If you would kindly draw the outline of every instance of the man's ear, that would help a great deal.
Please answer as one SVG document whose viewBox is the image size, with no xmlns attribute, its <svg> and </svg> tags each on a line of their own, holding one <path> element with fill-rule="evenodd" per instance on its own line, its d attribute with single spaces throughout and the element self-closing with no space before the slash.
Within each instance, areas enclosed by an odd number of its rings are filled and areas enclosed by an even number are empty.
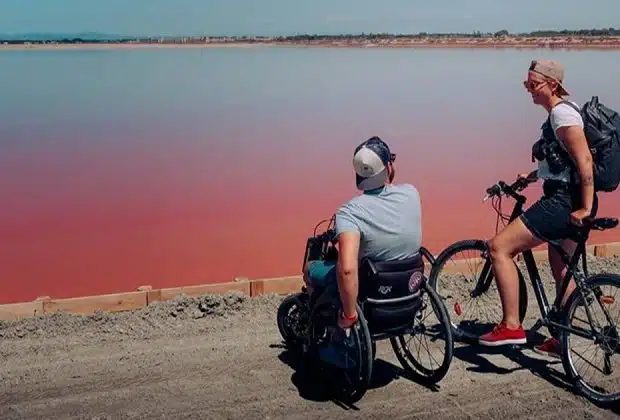
<svg viewBox="0 0 620 420">
<path fill-rule="evenodd" d="M 388 171 L 388 179 L 392 182 L 394 178 L 394 170 L 393 163 L 389 161 L 387 169 Z"/>
</svg>

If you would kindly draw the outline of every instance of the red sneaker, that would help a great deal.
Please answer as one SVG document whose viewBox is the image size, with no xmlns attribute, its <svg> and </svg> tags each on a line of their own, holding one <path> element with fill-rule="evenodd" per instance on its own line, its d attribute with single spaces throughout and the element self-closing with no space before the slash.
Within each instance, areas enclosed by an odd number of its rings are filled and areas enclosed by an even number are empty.
<svg viewBox="0 0 620 420">
<path fill-rule="evenodd" d="M 512 344 L 525 344 L 527 341 L 524 329 L 520 326 L 516 329 L 509 329 L 505 322 L 501 322 L 490 332 L 479 337 L 479 344 L 487 346 L 498 346 Z"/>
<path fill-rule="evenodd" d="M 534 346 L 533 351 L 539 354 L 561 359 L 561 355 L 560 354 L 561 350 L 559 341 L 554 338 L 549 338 L 543 343 L 537 346 Z"/>
</svg>

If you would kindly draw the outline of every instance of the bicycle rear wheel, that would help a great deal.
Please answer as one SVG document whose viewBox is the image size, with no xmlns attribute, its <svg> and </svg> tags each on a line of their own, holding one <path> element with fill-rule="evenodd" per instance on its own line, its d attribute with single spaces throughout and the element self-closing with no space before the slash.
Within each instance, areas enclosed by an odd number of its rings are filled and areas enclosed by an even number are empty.
<svg viewBox="0 0 620 420">
<path fill-rule="evenodd" d="M 571 295 L 565 307 L 565 325 L 577 331 L 559 330 L 562 349 L 562 360 L 565 371 L 580 393 L 592 401 L 602 404 L 617 403 L 620 399 L 620 275 L 603 273 L 592 276 L 587 279 L 585 288 L 575 290 Z M 601 378 L 597 382 L 592 376 Z M 588 355 L 593 359 L 587 361 Z"/>
<path fill-rule="evenodd" d="M 485 240 L 463 240 L 454 243 L 440 253 L 431 271 L 429 282 L 443 300 L 448 310 L 455 340 L 477 342 L 479 336 L 487 332 L 502 320 L 502 310 L 501 301 L 494 278 L 487 246 Z M 519 268 L 515 263 L 519 279 L 519 313 L 520 323 L 524 320 L 527 309 L 527 291 L 524 278 Z M 467 253 L 463 258 L 456 258 L 453 263 L 451 260 L 461 253 Z M 480 273 L 476 275 L 473 270 L 481 269 Z"/>
</svg>

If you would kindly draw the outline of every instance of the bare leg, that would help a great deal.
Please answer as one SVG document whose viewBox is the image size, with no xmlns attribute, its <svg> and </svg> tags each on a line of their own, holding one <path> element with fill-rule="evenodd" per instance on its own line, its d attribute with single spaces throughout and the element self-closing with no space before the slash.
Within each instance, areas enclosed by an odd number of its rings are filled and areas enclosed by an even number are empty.
<svg viewBox="0 0 620 420">
<path fill-rule="evenodd" d="M 548 252 L 548 256 L 551 269 L 556 285 L 556 297 L 559 293 L 567 270 L 566 264 L 562 260 L 561 255 L 553 248 L 549 245 Z M 560 345 L 557 338 L 551 337 L 541 344 L 534 347 L 534 352 L 545 355 L 557 358 L 560 358 Z M 571 256 L 573 255 L 576 249 L 577 245 L 574 241 L 568 240 L 562 240 L 562 248 Z M 561 306 L 565 305 L 567 298 L 576 286 L 574 280 L 571 279 L 564 295 L 561 299 Z"/>
<path fill-rule="evenodd" d="M 534 236 L 527 228 L 519 218 L 513 221 L 492 239 L 489 244 L 491 260 L 501 299 L 503 308 L 503 320 L 509 329 L 516 329 L 520 327 L 519 316 L 519 287 L 518 274 L 513 261 L 514 256 L 523 251 L 539 245 L 543 242 Z"/>
<path fill-rule="evenodd" d="M 561 256 L 554 248 L 550 247 L 548 249 L 548 256 L 552 274 L 555 280 L 556 288 L 556 295 L 560 292 L 567 269 L 567 265 L 562 261 Z M 565 240 L 562 241 L 562 248 L 571 256 L 573 255 L 577 247 L 577 243 L 571 240 Z M 576 287 L 575 280 L 571 278 L 565 293 L 561 301 L 561 306 L 564 306 L 568 297 Z"/>
</svg>

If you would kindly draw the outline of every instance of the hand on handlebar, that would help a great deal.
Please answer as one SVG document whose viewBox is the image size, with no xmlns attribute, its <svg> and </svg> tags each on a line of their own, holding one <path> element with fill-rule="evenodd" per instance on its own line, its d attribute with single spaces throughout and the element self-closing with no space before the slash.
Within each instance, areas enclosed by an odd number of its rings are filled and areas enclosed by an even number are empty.
<svg viewBox="0 0 620 420">
<path fill-rule="evenodd" d="M 522 173 L 517 175 L 517 181 L 522 180 L 529 182 L 527 183 L 536 182 L 538 178 L 538 170 L 535 170 L 529 173 Z"/>
</svg>

